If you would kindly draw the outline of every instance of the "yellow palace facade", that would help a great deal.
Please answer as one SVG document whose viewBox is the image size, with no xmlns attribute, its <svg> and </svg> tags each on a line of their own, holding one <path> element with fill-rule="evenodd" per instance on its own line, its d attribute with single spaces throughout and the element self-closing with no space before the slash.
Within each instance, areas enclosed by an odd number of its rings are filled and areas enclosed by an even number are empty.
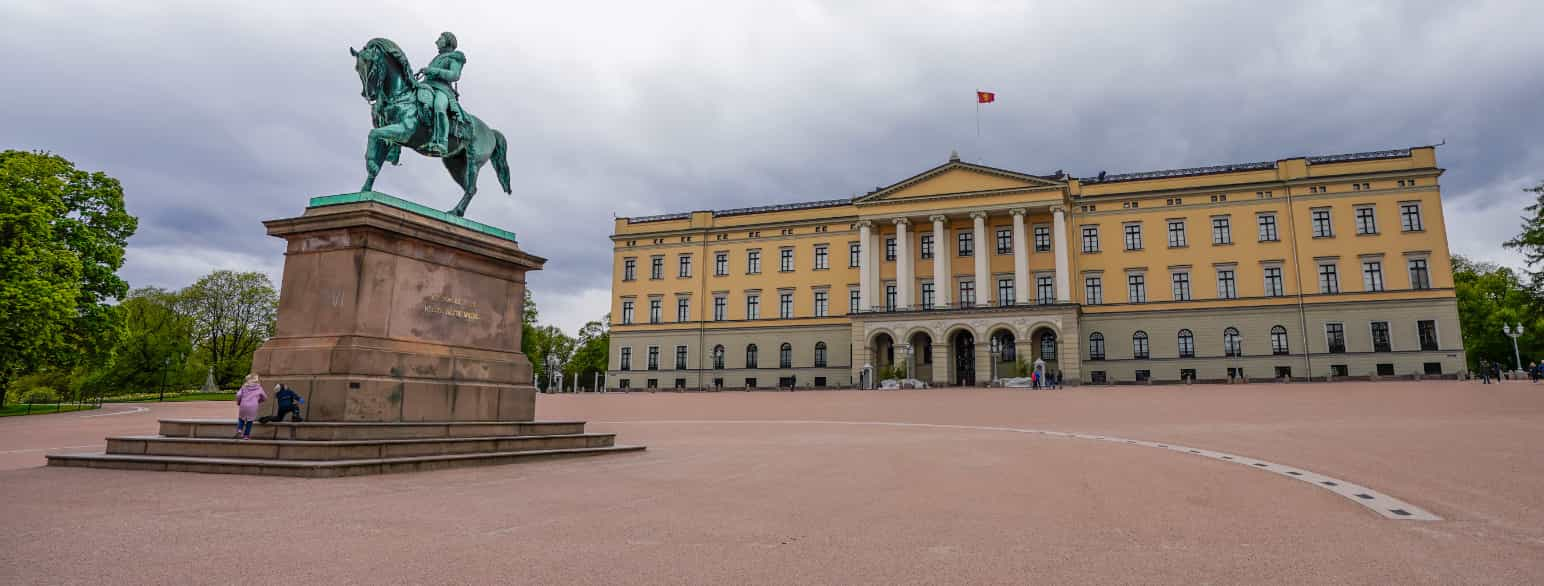
<svg viewBox="0 0 1544 586">
<path fill-rule="evenodd" d="M 608 388 L 814 388 L 862 385 L 898 373 L 936 385 L 985 385 L 1039 364 L 1070 384 L 1455 375 L 1464 363 L 1433 146 L 1091 177 L 1036 175 L 970 163 L 952 155 L 946 163 L 860 197 L 794 204 L 616 219 Z"/>
</svg>

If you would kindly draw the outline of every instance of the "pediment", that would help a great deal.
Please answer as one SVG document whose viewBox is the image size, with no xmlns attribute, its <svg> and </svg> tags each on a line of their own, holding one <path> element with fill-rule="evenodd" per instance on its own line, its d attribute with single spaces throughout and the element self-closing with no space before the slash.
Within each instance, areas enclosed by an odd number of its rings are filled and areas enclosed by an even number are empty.
<svg viewBox="0 0 1544 586">
<path fill-rule="evenodd" d="M 1063 186 L 1062 182 L 1037 176 L 954 160 L 861 197 L 854 202 L 860 204 L 954 194 L 993 192 L 1008 190 Z"/>
</svg>

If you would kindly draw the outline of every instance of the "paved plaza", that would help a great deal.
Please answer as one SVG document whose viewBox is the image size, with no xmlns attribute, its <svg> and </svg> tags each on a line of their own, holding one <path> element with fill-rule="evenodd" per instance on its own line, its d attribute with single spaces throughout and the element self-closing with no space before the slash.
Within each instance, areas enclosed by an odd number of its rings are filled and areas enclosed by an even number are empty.
<svg viewBox="0 0 1544 586">
<path fill-rule="evenodd" d="M 98 411 L 0 419 L 0 583 L 251 583 L 749 583 L 753 584 L 1228 583 L 1520 584 L 1544 582 L 1544 385 L 1390 382 L 1225 386 L 1088 387 L 1067 391 L 978 390 L 676 393 L 540 396 L 540 419 L 581 419 L 650 447 L 641 453 L 396 475 L 322 480 L 40 467 L 47 452 L 99 450 L 106 435 L 154 433 L 157 418 L 233 416 L 228 403 L 120 405 Z"/>
</svg>

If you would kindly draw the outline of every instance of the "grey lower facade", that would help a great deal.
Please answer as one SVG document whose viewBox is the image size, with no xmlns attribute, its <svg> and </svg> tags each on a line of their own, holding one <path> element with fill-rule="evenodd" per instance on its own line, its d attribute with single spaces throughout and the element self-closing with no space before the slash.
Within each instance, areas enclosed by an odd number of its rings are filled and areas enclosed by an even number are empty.
<svg viewBox="0 0 1544 586">
<path fill-rule="evenodd" d="M 1150 306 L 1115 312 L 1086 312 L 1076 303 L 852 314 L 845 325 L 763 325 L 734 328 L 633 331 L 612 331 L 608 390 L 676 389 L 815 388 L 866 386 L 886 375 L 920 379 L 934 386 L 985 386 L 995 379 L 1026 374 L 1040 364 L 1043 373 L 1058 374 L 1065 385 L 1194 382 L 1457 376 L 1466 368 L 1455 299 L 1449 297 L 1198 309 Z"/>
</svg>

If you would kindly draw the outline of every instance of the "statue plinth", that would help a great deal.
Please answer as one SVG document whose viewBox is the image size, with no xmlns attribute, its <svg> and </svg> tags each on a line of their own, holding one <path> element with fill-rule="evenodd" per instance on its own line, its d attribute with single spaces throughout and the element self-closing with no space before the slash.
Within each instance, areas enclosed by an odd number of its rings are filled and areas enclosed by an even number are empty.
<svg viewBox="0 0 1544 586">
<path fill-rule="evenodd" d="M 305 398 L 303 413 L 312 422 L 533 421 L 535 393 L 531 363 L 520 351 L 526 271 L 542 269 L 545 259 L 521 251 L 514 234 L 380 193 L 364 192 L 314 198 L 302 216 L 263 222 L 269 235 L 287 239 L 276 332 L 255 354 L 253 367 L 268 388 L 284 382 Z"/>
</svg>

